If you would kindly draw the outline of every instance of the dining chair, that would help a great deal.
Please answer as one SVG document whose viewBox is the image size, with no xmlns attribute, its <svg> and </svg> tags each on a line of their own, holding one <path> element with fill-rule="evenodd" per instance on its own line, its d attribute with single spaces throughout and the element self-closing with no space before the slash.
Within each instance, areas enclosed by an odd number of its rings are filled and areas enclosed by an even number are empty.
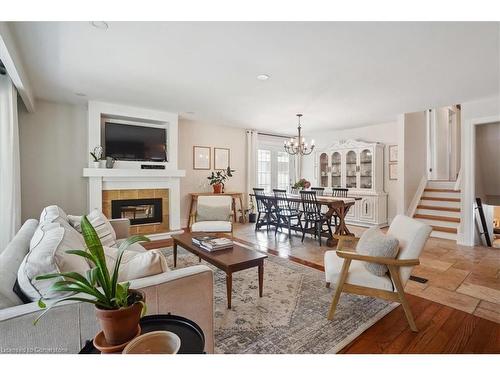
<svg viewBox="0 0 500 375">
<path fill-rule="evenodd" d="M 299 194 L 299 189 L 292 186 L 290 186 L 290 194 L 297 195 Z"/>
<path fill-rule="evenodd" d="M 255 198 L 256 202 L 258 215 L 256 221 L 255 227 L 255 231 L 256 231 L 265 224 L 267 231 L 269 231 L 271 225 L 275 223 L 273 219 L 273 214 L 275 210 L 274 210 L 272 202 L 264 193 L 264 188 L 253 188 Z"/>
<path fill-rule="evenodd" d="M 310 189 L 311 191 L 315 191 L 317 196 L 323 196 L 324 194 L 324 192 L 325 188 L 323 187 L 311 187 Z"/>
<path fill-rule="evenodd" d="M 332 235 L 331 224 L 327 215 L 321 212 L 321 204 L 317 200 L 316 195 L 316 191 L 302 191 L 300 192 L 303 209 L 303 215 L 305 223 L 302 229 L 302 243 L 306 233 L 311 225 L 309 232 L 318 237 L 320 247 L 322 244 L 322 234 L 328 232 L 331 238 Z M 327 229 L 323 229 L 324 225 L 326 225 Z"/>
<path fill-rule="evenodd" d="M 333 188 L 332 191 L 332 196 L 335 197 L 339 197 L 346 198 L 348 193 L 349 188 Z"/>
<path fill-rule="evenodd" d="M 413 267 L 419 264 L 419 257 L 432 230 L 431 226 L 404 215 L 397 215 L 392 222 L 387 233 L 399 240 L 399 250 L 396 258 L 381 257 L 358 254 L 352 250 L 356 245 L 359 239 L 352 236 L 334 236 L 339 240 L 336 251 L 325 251 L 324 259 L 326 286 L 329 287 L 331 283 L 336 283 L 335 292 L 328 315 L 328 319 L 332 320 L 342 292 L 368 296 L 399 302 L 402 306 L 409 324 L 412 331 L 418 331 L 409 305 L 405 295 L 404 288 L 411 274 Z M 365 266 L 366 262 L 388 266 L 388 271 L 385 275 L 379 276 L 369 272 Z M 345 244 L 349 244 L 351 250 L 347 250 Z"/>
<path fill-rule="evenodd" d="M 302 213 L 298 209 L 298 202 L 292 202 L 288 199 L 287 195 L 286 190 L 278 189 L 273 189 L 275 200 L 276 214 L 278 219 L 277 224 L 275 228 L 275 236 L 280 226 L 287 225 L 289 238 L 291 238 L 291 229 L 299 227 L 302 232 L 302 228 L 301 217 Z M 296 224 L 291 222 L 296 219 Z"/>
</svg>

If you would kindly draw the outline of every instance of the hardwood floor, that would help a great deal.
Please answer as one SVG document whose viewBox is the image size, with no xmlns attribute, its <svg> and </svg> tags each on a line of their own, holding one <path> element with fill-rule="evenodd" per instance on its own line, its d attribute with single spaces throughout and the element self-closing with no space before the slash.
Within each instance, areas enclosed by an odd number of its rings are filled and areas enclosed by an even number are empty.
<svg viewBox="0 0 500 375">
<path fill-rule="evenodd" d="M 428 242 L 421 258 L 421 265 L 414 269 L 413 275 L 423 277 L 429 280 L 425 285 L 409 280 L 405 289 L 419 332 L 415 333 L 410 330 L 401 306 L 392 311 L 343 349 L 341 353 L 361 353 L 365 354 L 390 353 L 500 353 L 500 271 L 500 250 L 492 250 L 479 247 L 462 247 L 451 241 L 431 238 Z M 325 246 L 319 247 L 315 240 L 307 238 L 302 244 L 299 236 L 293 236 L 291 241 L 283 234 L 268 233 L 264 230 L 255 232 L 252 224 L 236 225 L 234 235 L 236 239 L 255 248 L 324 271 L 323 262 L 324 251 L 333 250 Z M 160 243 L 150 244 L 148 248 L 170 246 L 172 241 L 166 240 Z M 358 237 L 364 229 L 359 227 L 349 227 Z"/>
</svg>

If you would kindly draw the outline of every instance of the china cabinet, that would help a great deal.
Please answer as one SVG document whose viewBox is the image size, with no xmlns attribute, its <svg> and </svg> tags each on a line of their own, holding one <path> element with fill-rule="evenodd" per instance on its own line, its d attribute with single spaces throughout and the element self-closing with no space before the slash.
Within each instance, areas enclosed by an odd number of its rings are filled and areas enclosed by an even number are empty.
<svg viewBox="0 0 500 375">
<path fill-rule="evenodd" d="M 349 189 L 348 196 L 362 198 L 357 200 L 355 206 L 351 208 L 346 217 L 348 223 L 366 226 L 384 226 L 387 222 L 387 195 L 384 191 L 384 170 L 383 166 L 384 158 L 384 145 L 379 143 L 371 143 L 353 140 L 335 142 L 330 146 L 316 153 L 315 174 L 317 185 L 324 187 L 326 193 L 337 187 Z"/>
</svg>

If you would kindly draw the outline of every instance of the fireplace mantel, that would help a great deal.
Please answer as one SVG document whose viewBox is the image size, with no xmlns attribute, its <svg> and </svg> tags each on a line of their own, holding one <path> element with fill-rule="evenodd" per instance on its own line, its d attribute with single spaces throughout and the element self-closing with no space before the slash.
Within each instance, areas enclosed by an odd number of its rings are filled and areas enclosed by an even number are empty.
<svg viewBox="0 0 500 375">
<path fill-rule="evenodd" d="M 144 178 L 157 177 L 185 177 L 185 170 L 171 169 L 139 169 L 109 168 L 83 168 L 83 176 L 86 177 L 135 177 L 139 178 L 144 177 Z"/>
</svg>

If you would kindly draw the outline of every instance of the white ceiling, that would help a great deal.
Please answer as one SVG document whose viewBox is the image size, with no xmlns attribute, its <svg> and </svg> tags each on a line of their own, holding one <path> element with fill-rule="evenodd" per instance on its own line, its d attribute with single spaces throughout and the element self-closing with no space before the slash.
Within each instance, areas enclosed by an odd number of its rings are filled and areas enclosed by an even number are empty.
<svg viewBox="0 0 500 375">
<path fill-rule="evenodd" d="M 92 27 L 88 22 L 27 22 L 11 24 L 37 98 L 78 103 L 88 99 L 109 101 L 177 112 L 182 116 L 206 123 L 262 129 L 278 132 L 294 131 L 297 111 L 303 113 L 304 130 L 351 127 L 394 120 L 398 114 L 491 96 L 499 93 L 499 23 L 451 22 L 418 23 L 262 22 L 200 23 L 190 22 L 109 22 L 109 29 L 105 31 Z M 259 81 L 255 77 L 262 73 L 272 76 L 268 81 Z M 75 96 L 79 92 L 87 94 L 86 98 Z"/>
</svg>

